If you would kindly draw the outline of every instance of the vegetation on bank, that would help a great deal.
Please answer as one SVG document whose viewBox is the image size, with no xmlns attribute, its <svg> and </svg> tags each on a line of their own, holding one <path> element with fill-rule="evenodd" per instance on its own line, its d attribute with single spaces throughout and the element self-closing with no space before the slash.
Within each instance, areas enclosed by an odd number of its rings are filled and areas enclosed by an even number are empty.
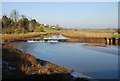
<svg viewBox="0 0 120 81">
<path fill-rule="evenodd" d="M 2 37 L 2 41 L 1 39 L 0 43 L 6 43 L 7 42 L 8 43 L 14 41 L 22 40 L 27 39 L 39 39 L 50 36 L 57 35 L 60 33 L 58 32 L 39 32 L 41 33 L 37 32 L 32 32 L 34 33 L 21 34 L 3 34 Z"/>
<path fill-rule="evenodd" d="M 3 76 L 2 74 L 3 80 L 6 79 L 31 79 L 52 80 L 59 80 L 61 81 L 66 80 L 71 81 L 72 77 L 72 76 L 69 75 L 71 71 L 66 68 L 53 64 L 49 62 L 38 59 L 33 56 L 31 56 L 31 55 L 18 50 L 13 47 L 13 44 L 6 44 L 2 46 L 2 65 L 3 71 L 2 69 Z"/>
<path fill-rule="evenodd" d="M 37 22 L 36 21 L 35 19 L 29 20 L 26 18 L 24 18 L 24 17 L 16 21 L 11 18 L 7 17 L 8 16 L 3 16 L 2 19 L 2 33 L 5 34 L 18 34 L 22 33 L 33 32 L 38 31 L 38 27 L 41 25 Z"/>
<path fill-rule="evenodd" d="M 110 38 L 115 37 L 116 38 L 120 38 L 120 34 L 118 34 L 117 30 L 63 30 L 62 36 L 63 35 L 67 37 L 74 38 Z"/>
<path fill-rule="evenodd" d="M 0 41 L 1 42 L 8 42 L 18 40 L 22 40 L 28 38 L 34 37 L 38 37 L 52 33 L 56 33 L 61 31 L 59 29 L 55 29 L 49 28 L 49 27 L 48 25 L 44 26 L 44 24 L 41 24 L 34 19 L 29 19 L 25 16 L 24 15 L 20 15 L 17 11 L 18 10 L 13 10 L 10 14 L 10 15 L 9 17 L 5 15 L 1 17 L 3 18 L 1 19 L 2 29 L 2 41 Z"/>
<path fill-rule="evenodd" d="M 49 25 L 44 26 L 44 24 L 40 24 L 40 23 L 35 20 L 37 19 L 29 19 L 25 16 L 24 15 L 20 15 L 16 10 L 13 10 L 10 15 L 9 17 L 5 15 L 3 15 L 1 20 L 2 28 L 2 34 L 22 34 L 26 33 L 39 32 L 48 32 L 46 31 L 50 32 L 54 32 L 52 31 L 57 32 L 59 32 L 59 29 L 53 29 L 51 28 L 50 30 Z"/>
</svg>

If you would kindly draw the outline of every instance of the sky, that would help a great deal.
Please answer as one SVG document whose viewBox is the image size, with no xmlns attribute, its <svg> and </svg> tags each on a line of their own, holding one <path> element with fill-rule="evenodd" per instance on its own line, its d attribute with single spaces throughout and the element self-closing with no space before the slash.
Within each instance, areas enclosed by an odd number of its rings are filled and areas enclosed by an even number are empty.
<svg viewBox="0 0 120 81">
<path fill-rule="evenodd" d="M 87 29 L 102 29 L 113 28 L 117 28 L 118 26 L 118 3 L 116 2 L 2 2 L 2 13 L 4 13 L 8 15 L 9 17 L 10 12 L 15 9 L 21 14 L 25 15 L 29 18 L 32 19 L 36 19 L 39 23 L 44 24 L 54 25 L 59 24 L 60 27 L 69 28 Z"/>
<path fill-rule="evenodd" d="M 120 0 L 0 0 L 3 2 L 119 2 Z"/>
</svg>

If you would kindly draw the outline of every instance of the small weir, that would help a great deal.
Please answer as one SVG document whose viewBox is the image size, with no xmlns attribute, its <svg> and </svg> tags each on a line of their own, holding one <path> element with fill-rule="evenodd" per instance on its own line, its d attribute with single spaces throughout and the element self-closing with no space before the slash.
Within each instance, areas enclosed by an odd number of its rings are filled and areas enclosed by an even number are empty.
<svg viewBox="0 0 120 81">
<path fill-rule="evenodd" d="M 70 39 L 63 36 L 61 34 L 59 35 L 50 37 L 46 37 L 45 39 L 45 37 L 42 39 L 30 39 L 18 40 L 12 42 L 64 42 L 68 40 L 66 39 Z"/>
<path fill-rule="evenodd" d="M 65 37 L 60 34 L 59 35 L 50 37 L 47 37 L 43 39 L 28 39 L 27 42 L 65 42 L 68 38 Z"/>
<path fill-rule="evenodd" d="M 64 39 L 28 39 L 27 42 L 59 42 L 63 40 L 66 40 Z"/>
</svg>

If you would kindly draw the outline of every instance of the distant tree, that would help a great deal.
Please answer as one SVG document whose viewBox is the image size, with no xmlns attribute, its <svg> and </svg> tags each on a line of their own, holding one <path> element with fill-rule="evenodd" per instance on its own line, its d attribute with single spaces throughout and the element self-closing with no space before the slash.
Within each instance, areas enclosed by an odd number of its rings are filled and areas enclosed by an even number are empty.
<svg viewBox="0 0 120 81">
<path fill-rule="evenodd" d="M 41 25 L 38 29 L 39 32 L 43 32 L 44 31 L 44 27 L 42 26 Z"/>
<path fill-rule="evenodd" d="M 21 15 L 22 19 L 26 18 L 26 16 L 25 15 Z"/>
<path fill-rule="evenodd" d="M 10 18 L 14 21 L 14 27 L 17 27 L 17 23 L 18 25 L 17 21 L 19 20 L 19 14 L 17 10 L 12 10 L 10 14 Z"/>
<path fill-rule="evenodd" d="M 18 15 L 20 14 L 16 11 L 18 10 L 14 10 L 10 13 L 10 17 L 5 16 L 7 15 L 2 16 L 2 19 L 0 21 L 1 23 L 0 24 L 2 27 L 2 33 L 8 33 L 6 34 L 17 33 L 19 34 L 20 33 L 25 33 L 29 31 L 33 32 L 40 31 L 40 32 L 44 31 L 44 27 L 42 26 L 40 26 L 39 21 L 38 23 L 35 19 L 31 19 L 30 22 L 26 17 L 25 15 Z"/>
<path fill-rule="evenodd" d="M 37 24 L 38 24 L 35 19 L 31 19 L 33 20 L 29 21 L 29 31 L 31 31 L 31 32 L 35 31 Z"/>
<path fill-rule="evenodd" d="M 29 20 L 26 18 L 24 18 L 18 21 L 18 27 L 22 27 L 23 28 L 27 31 L 28 30 Z"/>
<path fill-rule="evenodd" d="M 37 32 L 41 24 L 38 22 L 36 22 L 36 26 L 34 32 Z"/>
<path fill-rule="evenodd" d="M 2 33 L 9 33 L 9 34 L 13 33 L 14 29 L 13 27 L 14 23 L 14 21 L 10 18 L 8 18 L 8 17 L 4 15 L 5 16 L 2 16 L 1 24 L 2 26 Z"/>
<path fill-rule="evenodd" d="M 10 14 L 10 18 L 12 18 L 14 22 L 17 22 L 19 18 L 19 14 L 17 10 L 12 10 L 12 12 Z"/>
<path fill-rule="evenodd" d="M 14 28 L 8 28 L 10 27 L 6 28 L 2 28 L 2 33 L 5 34 L 10 34 L 14 33 L 15 28 L 14 30 Z"/>
<path fill-rule="evenodd" d="M 10 18 L 9 18 L 6 16 L 2 16 L 2 23 L 1 21 L 2 25 L 2 28 L 12 27 L 14 25 L 14 21 Z"/>
<path fill-rule="evenodd" d="M 2 28 L 3 28 L 7 27 L 8 23 L 8 17 L 6 16 L 2 16 Z"/>
<path fill-rule="evenodd" d="M 15 34 L 26 33 L 26 30 L 24 28 L 20 27 L 16 28 L 14 32 Z"/>
</svg>

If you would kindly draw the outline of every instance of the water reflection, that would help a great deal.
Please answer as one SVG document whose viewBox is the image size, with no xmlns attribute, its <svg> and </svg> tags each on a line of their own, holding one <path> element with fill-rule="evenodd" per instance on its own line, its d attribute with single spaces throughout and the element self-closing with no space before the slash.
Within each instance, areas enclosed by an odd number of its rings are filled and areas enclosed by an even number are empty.
<svg viewBox="0 0 120 81">
<path fill-rule="evenodd" d="M 97 51 L 102 52 L 109 54 L 119 55 L 118 50 L 119 52 L 118 46 L 111 45 L 111 46 L 104 47 L 92 46 L 84 46 L 85 48 Z"/>
</svg>

